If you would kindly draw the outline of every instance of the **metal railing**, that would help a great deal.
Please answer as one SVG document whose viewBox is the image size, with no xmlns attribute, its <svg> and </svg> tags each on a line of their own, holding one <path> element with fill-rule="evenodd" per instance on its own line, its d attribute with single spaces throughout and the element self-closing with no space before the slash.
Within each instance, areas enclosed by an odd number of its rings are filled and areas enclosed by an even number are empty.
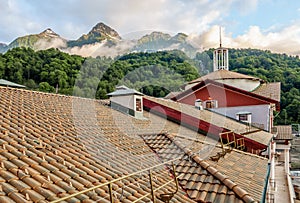
<svg viewBox="0 0 300 203">
<path fill-rule="evenodd" d="M 233 143 L 234 147 L 232 148 L 243 150 L 245 147 L 245 143 L 244 138 L 240 138 L 236 139 L 235 133 L 232 131 L 227 132 L 219 133 L 221 145 L 223 149 L 224 147 L 225 146 L 230 147 Z M 223 135 L 226 135 L 226 138 L 225 138 L 227 142 L 225 144 L 223 141 Z M 232 141 L 230 141 L 230 139 L 229 135 L 232 134 Z"/>
<path fill-rule="evenodd" d="M 151 167 L 146 168 L 144 169 L 116 179 L 101 184 L 84 190 L 58 199 L 51 202 L 52 203 L 57 203 L 77 196 L 94 190 L 105 186 L 108 186 L 109 194 L 110 198 L 110 202 L 113 203 L 114 201 L 113 191 L 112 184 L 116 182 L 130 177 L 136 175 L 140 174 L 147 171 L 149 172 L 149 180 L 151 189 L 151 193 L 149 193 L 145 195 L 134 201 L 135 202 L 136 202 L 150 195 L 151 195 L 152 202 L 155 203 L 156 201 L 155 196 L 155 192 L 163 187 L 164 187 L 174 181 L 174 180 L 171 180 L 165 183 L 159 187 L 154 189 L 152 181 L 152 169 L 168 164 L 172 163 L 173 170 L 176 187 L 176 192 L 173 193 L 175 194 L 178 190 L 178 182 L 177 178 L 181 176 L 182 174 L 181 175 L 177 177 L 176 174 L 175 169 L 174 162 L 179 160 L 183 158 L 181 157 L 179 158 L 173 159 L 156 165 Z"/>
</svg>

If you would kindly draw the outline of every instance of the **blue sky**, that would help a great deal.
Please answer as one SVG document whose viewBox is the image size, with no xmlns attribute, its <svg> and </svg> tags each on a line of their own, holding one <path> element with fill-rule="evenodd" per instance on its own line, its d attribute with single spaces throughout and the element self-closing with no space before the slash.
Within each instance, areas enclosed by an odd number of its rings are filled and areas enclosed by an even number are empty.
<svg viewBox="0 0 300 203">
<path fill-rule="evenodd" d="M 294 0 L 296 1 L 286 0 L 288 1 L 270 0 L 264 0 L 260 1 L 257 1 L 256 6 L 255 6 L 247 12 L 247 10 L 243 12 L 239 9 L 232 9 L 229 14 L 227 18 L 228 21 L 232 21 L 235 23 L 227 26 L 227 29 L 233 32 L 233 36 L 238 36 L 236 35 L 242 34 L 248 30 L 249 26 L 255 26 L 253 25 L 259 26 L 264 32 L 275 31 L 273 32 L 279 31 L 284 27 L 288 26 L 295 23 L 300 22 L 300 1 Z"/>
<path fill-rule="evenodd" d="M 215 46 L 218 33 L 217 27 L 221 24 L 223 31 L 224 45 L 230 47 L 238 47 L 242 48 L 246 47 L 268 49 L 277 52 L 286 52 L 292 54 L 298 54 L 298 47 L 300 47 L 300 1 L 296 0 L 182 0 L 81 0 L 42 0 L 0 0 L 0 42 L 9 43 L 19 36 L 31 34 L 39 33 L 49 27 L 66 39 L 77 39 L 83 34 L 88 32 L 96 23 L 103 22 L 115 29 L 122 36 L 126 38 L 131 38 L 139 34 L 143 34 L 155 30 L 174 34 L 179 32 L 183 32 L 190 35 L 192 40 L 197 44 L 206 48 Z"/>
</svg>

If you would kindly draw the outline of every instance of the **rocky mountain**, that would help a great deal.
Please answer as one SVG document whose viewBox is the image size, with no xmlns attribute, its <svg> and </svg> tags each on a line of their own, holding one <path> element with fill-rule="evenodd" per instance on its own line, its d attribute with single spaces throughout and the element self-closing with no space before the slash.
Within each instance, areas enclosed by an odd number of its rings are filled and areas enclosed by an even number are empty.
<svg viewBox="0 0 300 203">
<path fill-rule="evenodd" d="M 4 43 L 0 43 L 0 53 L 2 53 L 6 51 L 7 49 L 7 45 Z"/>
<path fill-rule="evenodd" d="M 66 40 L 61 37 L 56 33 L 49 28 L 38 34 L 34 34 L 28 35 L 21 37 L 19 37 L 12 42 L 7 46 L 7 49 L 9 49 L 17 47 L 29 47 L 36 50 L 39 49 L 45 49 L 53 47 L 56 48 L 64 47 L 66 42 Z"/>
<path fill-rule="evenodd" d="M 136 40 L 123 40 L 120 36 L 117 31 L 105 24 L 101 22 L 93 27 L 87 34 L 84 34 L 76 40 L 66 40 L 49 28 L 38 34 L 27 35 L 16 39 L 8 45 L 0 44 L 0 52 L 4 52 L 15 47 L 29 47 L 35 50 L 41 50 L 51 48 L 57 48 L 61 50 L 72 54 L 76 54 L 84 56 L 103 56 L 101 55 L 109 56 L 120 55 L 132 52 L 154 52 L 164 50 L 172 50 L 177 49 L 185 52 L 189 56 L 194 56 L 198 49 L 190 43 L 188 39 L 188 35 L 181 33 L 179 33 L 174 36 L 160 32 L 153 32 L 142 37 Z"/>
<path fill-rule="evenodd" d="M 150 34 L 148 34 L 137 40 L 137 44 L 134 48 L 134 50 L 139 51 L 151 51 L 160 50 L 170 46 L 171 44 L 169 40 L 172 38 L 171 35 L 160 32 L 153 32 Z"/>
<path fill-rule="evenodd" d="M 112 45 L 113 45 L 121 39 L 120 35 L 113 29 L 103 23 L 99 23 L 93 27 L 91 31 L 87 34 L 82 35 L 79 39 L 70 41 L 68 41 L 68 47 L 81 46 L 88 44 L 92 44 L 106 40 Z"/>
<path fill-rule="evenodd" d="M 136 46 L 132 49 L 135 51 L 140 51 L 145 52 L 145 51 L 149 52 L 161 50 L 170 50 L 177 49 L 185 52 L 188 54 L 197 52 L 197 48 L 191 45 L 188 41 L 188 35 L 187 35 L 183 33 L 179 33 L 174 36 L 172 36 L 168 34 L 160 32 L 151 32 L 153 33 L 144 36 L 138 40 Z"/>
</svg>

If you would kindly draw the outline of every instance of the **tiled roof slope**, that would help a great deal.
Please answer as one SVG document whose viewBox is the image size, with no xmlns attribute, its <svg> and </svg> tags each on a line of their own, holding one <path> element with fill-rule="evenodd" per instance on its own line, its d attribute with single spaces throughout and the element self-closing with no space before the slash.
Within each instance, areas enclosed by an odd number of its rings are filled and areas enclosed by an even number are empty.
<svg viewBox="0 0 300 203">
<path fill-rule="evenodd" d="M 171 139 L 175 141 L 181 143 L 190 143 L 187 148 L 194 153 L 197 153 L 200 158 L 204 160 L 219 171 L 226 176 L 232 181 L 245 190 L 256 200 L 260 201 L 263 195 L 265 180 L 267 175 L 267 171 L 268 159 L 259 156 L 233 149 L 230 153 L 226 153 L 225 156 L 220 158 L 217 162 L 210 159 L 210 158 L 222 152 L 222 148 L 218 145 L 209 145 L 198 140 L 193 139 L 192 143 L 190 138 L 179 136 L 172 136 Z M 206 149 L 207 153 L 204 153 Z"/>
<path fill-rule="evenodd" d="M 205 121 L 217 126 L 222 127 L 229 129 L 234 132 L 240 134 L 244 134 L 244 136 L 251 139 L 263 144 L 268 145 L 273 136 L 272 134 L 264 131 L 262 131 L 257 128 L 251 126 L 251 129 L 249 129 L 249 125 L 245 124 L 246 123 L 239 122 L 233 119 L 228 118 L 222 115 L 203 109 L 205 110 L 197 110 L 197 109 L 190 105 L 185 104 L 164 99 L 160 99 L 151 97 L 146 97 L 148 100 L 153 101 L 162 105 L 169 107 L 178 111 L 183 112 L 196 118 L 198 118 Z"/>
<path fill-rule="evenodd" d="M 269 98 L 274 99 L 272 100 L 280 101 L 280 94 L 281 84 L 280 82 L 277 82 L 273 83 L 265 83 L 261 84 L 258 88 L 253 91 L 252 92 L 259 95 Z"/>
<path fill-rule="evenodd" d="M 137 134 L 162 131 L 178 131 L 178 125 L 169 122 L 162 126 L 164 120 L 149 114 L 149 119 L 138 120 L 115 111 L 95 100 L 65 96 L 15 89 L 0 86 L 0 202 L 48 202 L 92 187 L 157 164 L 161 162 Z M 148 180 L 148 173 L 143 173 L 113 184 L 113 192 L 116 202 L 132 202 L 150 192 L 150 188 Z M 65 202 L 109 202 L 108 188 L 105 186 L 69 199 Z M 174 190 L 175 185 L 165 168 L 159 167 L 154 170 L 154 189 L 171 180 L 169 185 L 158 191 L 160 193 L 170 190 Z M 170 202 L 195 202 L 188 198 L 181 188 Z M 147 196 L 138 202 L 149 202 L 151 196 Z"/>
<path fill-rule="evenodd" d="M 143 137 L 145 141 L 158 155 L 163 161 L 169 160 L 178 157 L 182 157 L 186 159 L 176 163 L 176 174 L 178 177 L 180 185 L 186 190 L 190 198 L 200 202 L 216 202 L 220 203 L 225 202 L 245 202 L 260 201 L 263 195 L 265 180 L 267 173 L 267 168 L 268 160 L 264 158 L 234 150 L 227 154 L 217 162 L 211 161 L 209 157 L 222 152 L 222 149 L 218 147 L 212 146 L 212 149 L 202 142 L 195 141 L 187 147 L 181 148 L 180 143 L 186 142 L 185 138 L 175 137 L 176 138 L 163 134 L 157 135 L 144 135 Z M 209 154 L 202 153 L 209 150 Z"/>
</svg>

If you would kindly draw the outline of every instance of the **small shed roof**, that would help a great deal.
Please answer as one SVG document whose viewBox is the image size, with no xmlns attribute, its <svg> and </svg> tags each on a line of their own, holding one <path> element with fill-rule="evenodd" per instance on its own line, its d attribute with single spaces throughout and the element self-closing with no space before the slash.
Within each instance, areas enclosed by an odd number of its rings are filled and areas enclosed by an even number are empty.
<svg viewBox="0 0 300 203">
<path fill-rule="evenodd" d="M 273 139 L 278 140 L 292 140 L 293 138 L 292 132 L 292 128 L 291 125 L 277 125 L 279 126 L 274 126 L 274 131 L 277 132 L 277 136 Z"/>
<path fill-rule="evenodd" d="M 236 113 L 237 115 L 248 114 L 253 114 L 251 112 L 245 111 L 241 111 Z"/>
<path fill-rule="evenodd" d="M 121 86 L 116 87 L 116 90 L 113 92 L 107 94 L 107 96 L 117 96 L 132 95 L 143 95 L 142 93 L 133 89 L 131 89 L 123 85 Z"/>
<path fill-rule="evenodd" d="M 2 86 L 17 87 L 21 88 L 25 88 L 27 86 L 25 86 L 12 82 L 9 81 L 4 79 L 0 79 L 0 85 Z"/>
</svg>

